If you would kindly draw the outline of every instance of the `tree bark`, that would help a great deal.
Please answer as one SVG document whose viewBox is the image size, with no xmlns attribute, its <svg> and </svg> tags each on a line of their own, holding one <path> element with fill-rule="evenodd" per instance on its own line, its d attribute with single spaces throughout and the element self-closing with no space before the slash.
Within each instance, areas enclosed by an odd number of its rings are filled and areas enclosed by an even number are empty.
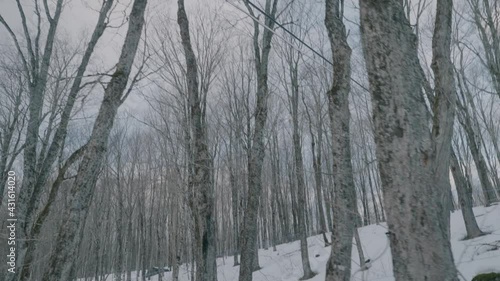
<svg viewBox="0 0 500 281">
<path fill-rule="evenodd" d="M 334 71 L 333 76 L 333 85 L 327 94 L 328 98 L 328 108 L 332 138 L 334 189 L 335 193 L 333 219 L 331 255 L 327 265 L 326 281 L 349 281 L 351 277 L 351 261 L 352 241 L 357 213 L 356 200 L 356 194 L 351 161 L 350 136 L 350 122 L 349 99 L 351 72 L 350 62 L 351 56 L 351 49 L 347 42 L 347 36 L 343 20 L 343 10 L 341 1 L 335 0 L 325 0 L 325 25 L 327 29 L 333 56 Z"/>
<path fill-rule="evenodd" d="M 229 166 L 230 164 L 229 171 L 230 175 L 231 193 L 231 198 L 232 206 L 231 204 L 233 223 L 233 236 L 235 247 L 233 253 L 233 257 L 234 261 L 233 265 L 235 266 L 239 265 L 238 256 L 239 253 L 238 248 L 238 231 L 239 227 L 238 208 L 238 188 L 237 183 L 236 176 L 234 172 L 234 165 L 236 165 L 236 161 L 233 161 L 232 152 L 232 148 L 230 145 Z"/>
<path fill-rule="evenodd" d="M 498 201 L 493 185 L 490 180 L 488 174 L 488 168 L 484 157 L 481 152 L 480 147 L 478 143 L 479 141 L 475 135 L 474 129 L 472 124 L 470 115 L 464 112 L 465 108 L 464 107 L 458 115 L 458 119 L 463 128 L 464 129 L 467 141 L 467 144 L 471 153 L 477 171 L 481 186 L 486 206 L 488 206 L 492 203 Z M 460 87 L 461 91 L 463 89 Z"/>
<path fill-rule="evenodd" d="M 360 8 L 362 40 L 371 91 L 377 157 L 384 195 L 395 280 L 431 280 L 458 281 L 456 269 L 453 260 L 448 233 L 449 225 L 449 181 L 449 153 L 453 120 L 453 104 L 455 96 L 450 52 L 451 16 L 452 0 L 438 1 L 433 42 L 433 68 L 436 78 L 436 95 L 433 107 L 435 111 L 432 133 L 428 128 L 427 111 L 422 90 L 423 81 L 417 74 L 420 67 L 417 54 L 417 40 L 404 13 L 402 4 L 399 0 L 383 1 L 374 1 L 362 0 Z"/>
<path fill-rule="evenodd" d="M 18 246 L 18 255 L 17 264 L 23 267 L 18 271 L 20 280 L 27 280 L 30 278 L 31 266 L 31 262 L 25 262 L 25 258 L 31 260 L 36 248 L 35 242 L 38 238 L 40 226 L 33 225 L 34 219 L 41 196 L 42 191 L 50 174 L 50 170 L 59 153 L 67 134 L 67 128 L 72 110 L 81 86 L 82 79 L 98 40 L 103 33 L 106 27 L 105 21 L 113 4 L 113 0 L 110 0 L 103 3 L 96 26 L 77 70 L 76 77 L 73 82 L 60 118 L 60 123 L 57 128 L 46 155 L 41 153 L 37 160 L 36 153 L 32 150 L 37 148 L 36 141 L 31 136 L 26 138 L 25 161 L 29 161 L 29 163 L 25 163 L 24 172 L 25 179 L 21 188 L 19 202 L 19 215 L 24 218 L 20 223 L 21 234 L 26 238 L 26 242 L 21 242 L 25 239 L 20 239 Z M 44 65 L 37 74 L 32 74 L 33 77 L 38 77 L 31 91 L 41 91 L 45 90 L 47 80 L 46 76 L 50 62 L 56 30 L 61 12 L 62 0 L 57 4 L 54 17 L 49 20 L 50 24 L 45 51 L 42 61 Z M 40 117 L 40 113 L 34 113 L 30 116 L 29 127 L 29 131 L 38 134 L 40 124 L 36 119 Z M 43 98 L 43 93 L 35 93 L 30 103 L 30 110 L 36 111 L 35 107 Z M 53 200 L 49 200 L 42 213 L 49 210 Z M 40 224 L 44 222 L 46 215 L 37 218 L 36 223 Z M 37 164 L 40 168 L 39 171 L 32 170 Z M 10 280 L 17 280 L 16 276 Z"/>
<path fill-rule="evenodd" d="M 298 205 L 298 229 L 299 233 L 301 257 L 304 276 L 303 274 L 301 280 L 311 279 L 315 274 L 311 270 L 308 251 L 306 224 L 306 211 L 307 207 L 306 200 L 306 187 L 304 179 L 304 169 L 303 165 L 302 149 L 299 130 L 299 109 L 298 107 L 299 101 L 298 68 L 298 61 L 289 61 L 291 85 L 292 98 L 291 96 L 293 132 L 292 137 L 294 153 L 295 169 L 295 173 L 297 185 Z"/>
<path fill-rule="evenodd" d="M 482 44 L 484 54 L 484 58 L 480 60 L 488 70 L 492 80 L 493 87 L 499 97 L 500 97 L 500 40 L 498 20 L 498 9 L 495 9 L 497 4 L 495 1 L 479 0 L 467 0 L 472 10 L 474 21 L 478 30 L 478 34 Z"/>
<path fill-rule="evenodd" d="M 144 16 L 147 0 L 135 0 L 130 14 L 129 25 L 122 51 L 114 73 L 104 92 L 104 97 L 91 134 L 88 145 L 85 151 L 75 179 L 70 191 L 68 210 L 63 210 L 62 222 L 55 243 L 55 247 L 50 255 L 48 268 L 43 275 L 42 281 L 69 280 L 70 271 L 80 244 L 88 210 L 94 191 L 98 173 L 107 148 L 108 139 L 118 108 L 123 101 L 122 96 L 126 87 L 140 39 L 144 21 Z"/>
<path fill-rule="evenodd" d="M 239 281 L 252 281 L 252 274 L 256 269 L 255 259 L 258 258 L 257 243 L 257 222 L 258 212 L 262 190 L 262 169 L 265 152 L 264 134 L 268 111 L 268 107 L 267 102 L 269 94 L 268 89 L 268 65 L 273 33 L 267 29 L 264 30 L 262 40 L 262 52 L 259 46 L 259 23 L 254 20 L 254 27 L 253 42 L 257 80 L 256 106 L 254 115 L 255 119 L 252 142 L 249 152 L 248 173 L 248 198 L 245 209 L 242 228 L 240 234 L 240 247 L 241 253 L 240 262 Z M 274 17 L 276 14 L 278 0 L 266 0 L 265 11 L 270 17 Z M 272 30 L 274 26 L 274 22 L 267 17 L 264 24 Z M 248 3 L 245 3 L 250 13 L 253 13 Z"/>
<path fill-rule="evenodd" d="M 358 228 L 356 227 L 354 231 L 354 236 L 358 253 L 360 265 L 360 269 L 363 270 L 367 269 L 365 267 L 365 265 L 366 259 L 365 259 L 361 241 L 359 234 Z"/>
<path fill-rule="evenodd" d="M 472 188 L 468 184 L 466 179 L 462 172 L 458 159 L 453 150 L 452 149 L 451 157 L 451 161 L 450 166 L 455 183 L 456 191 L 457 189 L 458 198 L 466 229 L 467 233 L 467 239 L 471 239 L 483 235 L 483 233 L 480 229 L 475 218 L 472 207 Z"/>
<path fill-rule="evenodd" d="M 40 194 L 36 192 L 35 184 L 37 179 L 37 154 L 39 131 L 42 120 L 42 114 L 45 90 L 47 84 L 51 60 L 54 48 L 55 40 L 60 17 L 62 12 L 63 0 L 56 1 L 56 8 L 52 17 L 48 19 L 49 25 L 43 54 L 39 60 L 39 53 L 35 55 L 29 33 L 25 14 L 22 5 L 18 1 L 18 7 L 24 32 L 27 42 L 27 51 L 29 58 L 29 64 L 19 45 L 17 37 L 1 15 L 0 16 L 0 22 L 7 30 L 10 34 L 16 46 L 20 60 L 22 61 L 24 74 L 28 80 L 29 100 L 27 112 L 28 114 L 25 143 L 23 154 L 23 178 L 19 192 L 17 206 L 18 228 L 19 230 L 17 244 L 17 265 L 22 267 L 26 248 L 23 242 L 29 235 L 29 228 L 31 224 L 27 219 L 36 207 L 29 202 L 33 200 L 38 200 Z M 7 281 L 18 280 L 21 271 L 17 269 L 15 274 L 8 274 Z"/>
<path fill-rule="evenodd" d="M 192 188 L 190 202 L 191 207 L 194 218 L 195 255 L 197 268 L 196 271 L 196 281 L 217 281 L 216 255 L 216 234 L 214 210 L 214 186 L 212 174 L 212 157 L 209 152 L 207 131 L 206 124 L 204 124 L 205 116 L 205 111 L 202 107 L 202 101 L 199 90 L 198 75 L 198 66 L 195 54 L 192 47 L 189 31 L 189 23 L 184 5 L 184 0 L 178 0 L 178 6 L 177 19 L 180 30 L 182 44 L 186 61 L 186 75 L 187 81 L 191 139 L 192 145 L 193 172 L 190 176 L 190 188 Z"/>
<path fill-rule="evenodd" d="M 316 142 L 316 138 L 313 132 L 313 123 L 311 115 L 306 105 L 306 110 L 307 116 L 309 120 L 309 128 L 311 139 L 311 149 L 314 175 L 316 196 L 316 200 L 318 211 L 318 217 L 320 225 L 320 231 L 322 234 L 325 245 L 325 247 L 330 245 L 326 235 L 327 230 L 327 226 L 325 214 L 323 204 L 324 197 L 322 187 L 323 183 L 322 172 L 322 145 L 323 133 L 322 128 L 323 120 L 320 111 L 318 115 L 317 113 L 318 118 L 317 135 L 317 144 Z"/>
</svg>

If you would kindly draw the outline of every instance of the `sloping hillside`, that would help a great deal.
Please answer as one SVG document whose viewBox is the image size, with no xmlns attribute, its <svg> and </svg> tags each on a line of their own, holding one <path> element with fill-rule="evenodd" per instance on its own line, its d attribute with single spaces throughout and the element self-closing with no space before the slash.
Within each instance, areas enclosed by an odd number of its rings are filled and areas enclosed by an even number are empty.
<svg viewBox="0 0 500 281">
<path fill-rule="evenodd" d="M 495 205 L 487 208 L 479 207 L 474 209 L 480 228 L 489 234 L 472 240 L 462 241 L 466 234 L 461 212 L 456 210 L 451 216 L 451 231 L 452 247 L 456 263 L 462 277 L 469 281 L 478 273 L 489 272 L 500 272 L 500 205 Z M 355 246 L 353 247 L 352 260 L 352 280 L 381 281 L 392 281 L 392 266 L 390 250 L 385 233 L 387 229 L 385 224 L 367 226 L 360 229 L 360 235 L 363 245 L 365 257 L 372 260 L 372 267 L 365 271 L 360 271 L 358 263 L 359 259 Z M 254 273 L 254 281 L 297 281 L 302 275 L 299 246 L 299 241 L 287 244 L 277 245 L 277 252 L 271 249 L 259 251 L 261 270 Z M 323 281 L 325 277 L 325 270 L 330 251 L 330 247 L 323 247 L 321 236 L 313 236 L 308 239 L 311 264 L 313 270 L 318 273 L 311 281 Z M 239 267 L 232 266 L 232 257 L 218 259 L 218 281 L 237 281 Z M 181 270 L 180 281 L 190 281 L 188 267 L 184 265 Z M 163 280 L 171 281 L 171 276 L 169 272 L 164 275 Z M 156 276 L 149 279 L 153 281 L 159 280 Z M 106 281 L 111 281 L 114 277 L 110 275 Z"/>
</svg>

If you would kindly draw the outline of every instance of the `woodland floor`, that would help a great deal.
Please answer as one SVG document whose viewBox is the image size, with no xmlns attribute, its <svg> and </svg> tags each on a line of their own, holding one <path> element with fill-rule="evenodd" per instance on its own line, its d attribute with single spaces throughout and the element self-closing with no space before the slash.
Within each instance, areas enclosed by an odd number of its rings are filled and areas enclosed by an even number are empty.
<svg viewBox="0 0 500 281">
<path fill-rule="evenodd" d="M 500 272 L 500 205 L 495 205 L 487 208 L 481 207 L 474 208 L 478 224 L 483 231 L 490 234 L 471 240 L 463 240 L 466 234 L 461 212 L 456 210 L 451 216 L 451 236 L 452 248 L 456 263 L 461 275 L 462 279 L 471 280 L 476 274 L 488 272 Z M 352 258 L 352 281 L 362 280 L 369 281 L 393 281 L 391 256 L 387 238 L 385 234 L 387 230 L 385 224 L 371 225 L 360 228 L 360 235 L 366 259 L 372 259 L 372 265 L 370 269 L 363 271 L 359 271 L 359 258 L 355 247 L 353 247 Z M 297 281 L 302 275 L 302 269 L 300 257 L 299 241 L 286 244 L 278 245 L 276 253 L 270 248 L 266 250 L 259 250 L 261 270 L 254 273 L 253 281 Z M 319 273 L 310 281 L 324 281 L 326 265 L 330 252 L 330 247 L 325 247 L 320 235 L 308 238 L 310 260 L 313 271 Z M 237 281 L 239 267 L 233 267 L 233 257 L 218 258 L 218 281 Z M 180 281 L 189 281 L 188 267 L 182 265 L 180 275 Z M 171 281 L 170 273 L 166 273 L 162 281 Z M 150 281 L 158 281 L 157 277 L 151 277 Z M 113 276 L 109 275 L 106 281 L 111 281 Z"/>
</svg>

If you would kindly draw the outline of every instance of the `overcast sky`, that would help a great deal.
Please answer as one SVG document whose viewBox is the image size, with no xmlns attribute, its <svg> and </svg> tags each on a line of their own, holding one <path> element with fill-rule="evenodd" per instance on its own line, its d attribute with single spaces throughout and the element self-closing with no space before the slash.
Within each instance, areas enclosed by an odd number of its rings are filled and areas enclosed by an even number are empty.
<svg viewBox="0 0 500 281">
<path fill-rule="evenodd" d="M 68 38 L 70 42 L 75 45 L 80 45 L 88 40 L 97 20 L 98 15 L 98 11 L 101 5 L 101 1 L 93 0 L 66 0 L 58 28 L 58 38 Z M 101 69 L 108 69 L 116 64 L 126 31 L 127 25 L 125 24 L 118 28 L 108 28 L 100 40 L 92 58 L 93 62 L 100 66 Z M 165 18 L 166 15 L 172 20 L 172 24 L 177 25 L 175 15 L 176 17 L 177 2 L 174 0 L 148 0 L 147 22 L 149 26 L 153 25 L 155 21 L 158 17 Z M 0 13 L 16 34 L 22 45 L 24 40 L 19 12 L 15 1 L 9 0 L 0 0 Z M 132 93 L 120 110 L 135 113 L 144 111 L 146 106 L 141 97 L 134 93 Z M 123 14 L 128 12 L 130 8 L 131 0 L 114 1 L 117 3 L 112 16 L 112 26 L 119 26 L 123 19 Z M 228 8 L 220 1 L 208 1 L 186 0 L 186 7 L 188 14 L 197 9 L 207 9 L 199 5 L 201 2 L 204 6 L 209 5 L 220 8 L 221 7 Z M 34 27 L 36 23 L 33 0 L 21 0 L 27 18 L 28 24 Z M 0 25 L 0 49 L 13 46 L 11 38 L 4 27 Z M 229 14 L 233 13 L 229 7 L 228 9 Z M 54 0 L 49 0 L 49 3 L 54 3 Z M 93 67 L 89 65 L 89 70 Z"/>
</svg>

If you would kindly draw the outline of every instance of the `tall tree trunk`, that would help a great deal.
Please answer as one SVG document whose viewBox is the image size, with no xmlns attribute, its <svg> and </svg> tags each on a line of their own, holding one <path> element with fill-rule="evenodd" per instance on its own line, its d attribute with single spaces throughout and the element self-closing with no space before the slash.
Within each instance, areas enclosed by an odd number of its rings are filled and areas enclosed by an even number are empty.
<svg viewBox="0 0 500 281">
<path fill-rule="evenodd" d="M 360 269 L 363 270 L 367 269 L 365 267 L 365 265 L 366 259 L 365 259 L 361 241 L 359 234 L 358 228 L 356 227 L 354 231 L 354 238 L 355 238 L 357 253 L 358 251 Z"/>
<path fill-rule="evenodd" d="M 323 193 L 322 187 L 323 183 L 322 178 L 322 172 L 321 168 L 322 164 L 322 155 L 321 151 L 322 141 L 322 132 L 318 131 L 318 148 L 315 152 L 315 147 L 316 145 L 314 140 L 314 136 L 311 135 L 311 143 L 312 157 L 316 191 L 318 211 L 321 230 L 323 237 L 324 242 L 327 247 L 330 243 L 327 238 L 326 233 L 328 231 L 326 221 L 325 213 L 323 203 L 324 198 Z"/>
<path fill-rule="evenodd" d="M 458 197 L 459 202 L 465 225 L 467 233 L 467 239 L 471 239 L 483 235 L 483 233 L 480 229 L 475 218 L 472 207 L 472 188 L 468 184 L 466 179 L 462 172 L 458 159 L 453 150 L 452 149 L 451 156 L 451 161 L 450 166 L 453 177 L 455 182 L 455 186 L 457 191 Z"/>
<path fill-rule="evenodd" d="M 323 120 L 322 119 L 321 114 L 319 114 L 319 119 L 317 129 L 317 145 L 315 136 L 313 132 L 313 123 L 310 114 L 309 110 L 306 106 L 306 111 L 309 122 L 309 127 L 311 139 L 311 147 L 314 176 L 315 183 L 316 199 L 318 211 L 318 217 L 320 225 L 320 232 L 322 233 L 324 242 L 326 246 L 330 245 L 326 235 L 327 230 L 326 219 L 323 204 L 323 199 L 324 199 L 322 187 L 323 183 L 322 174 L 322 140 L 323 136 L 322 127 Z M 316 150 L 316 146 L 318 147 Z"/>
<path fill-rule="evenodd" d="M 123 263 L 124 256 L 123 237 L 123 224 L 124 206 L 124 202 L 122 186 L 121 171 L 122 168 L 121 163 L 121 158 L 122 150 L 118 149 L 116 174 L 117 173 L 116 183 L 118 202 L 118 206 L 116 214 L 116 238 L 117 242 L 116 257 L 114 267 L 114 273 L 115 281 L 122 281 Z"/>
<path fill-rule="evenodd" d="M 482 62 L 489 72 L 494 89 L 500 98 L 500 35 L 498 21 L 498 8 L 496 1 L 478 0 L 470 0 L 467 1 L 471 8 L 473 13 L 474 21 L 478 30 L 478 34 L 482 44 L 484 56 L 480 61 Z"/>
<path fill-rule="evenodd" d="M 362 221 L 359 225 L 359 226 L 363 226 L 371 224 L 370 219 L 368 204 L 368 200 L 366 190 L 366 184 L 364 176 L 364 173 L 360 172 L 359 181 L 360 179 L 360 185 L 359 187 L 361 191 L 361 202 L 363 209 L 363 217 Z"/>
<path fill-rule="evenodd" d="M 458 115 L 458 119 L 463 128 L 464 129 L 467 141 L 467 144 L 471 153 L 477 171 L 481 186 L 486 206 L 488 206 L 492 203 L 498 201 L 493 185 L 490 180 L 488 174 L 488 168 L 484 157 L 481 152 L 480 147 L 478 143 L 481 140 L 477 140 L 473 127 L 471 120 L 471 116 L 465 113 L 463 109 Z"/>
<path fill-rule="evenodd" d="M 198 75 L 198 67 L 196 57 L 192 47 L 189 31 L 189 23 L 184 6 L 184 0 L 178 0 L 178 7 L 177 20 L 179 25 L 182 44 L 186 61 L 186 75 L 187 80 L 190 121 L 190 128 L 192 144 L 193 174 L 190 175 L 191 184 L 188 185 L 194 190 L 188 193 L 192 196 L 190 203 L 194 219 L 195 255 L 197 267 L 196 274 L 196 281 L 217 281 L 216 255 L 216 234 L 214 210 L 214 187 L 213 178 L 211 172 L 213 164 L 208 145 L 208 138 L 206 124 L 204 123 L 205 117 L 205 111 L 202 107 L 202 101 L 199 90 Z"/>
<path fill-rule="evenodd" d="M 109 0 L 102 4 L 97 23 L 78 68 L 76 76 L 73 82 L 61 115 L 60 121 L 46 155 L 39 155 L 38 164 L 36 157 L 36 138 L 26 137 L 25 160 L 29 162 L 24 164 L 24 178 L 20 193 L 18 215 L 25 219 L 20 221 L 21 236 L 27 239 L 19 239 L 18 250 L 17 264 L 23 267 L 18 271 L 20 280 L 28 280 L 30 276 L 32 263 L 24 261 L 33 259 L 33 257 L 41 226 L 33 224 L 42 191 L 50 174 L 51 168 L 58 155 L 66 137 L 68 125 L 73 107 L 80 89 L 82 79 L 94 50 L 106 27 L 105 21 L 113 4 L 113 0 Z M 43 66 L 39 74 L 33 75 L 38 77 L 36 86 L 31 90 L 44 91 L 46 86 L 46 77 L 50 62 L 56 30 L 61 12 L 62 1 L 58 1 L 54 17 L 50 21 L 50 25 L 43 60 Z M 31 112 L 43 98 L 43 93 L 36 93 L 30 104 L 30 117 L 28 132 L 38 134 L 40 124 L 37 120 L 42 114 Z M 41 213 L 48 213 L 53 200 L 49 200 Z M 36 219 L 36 224 L 44 224 L 47 214 Z M 57 196 L 58 185 L 53 185 L 54 192 L 50 192 Z M 40 167 L 36 174 L 33 168 L 36 164 Z M 64 174 L 60 176 L 64 178 Z"/>
<path fill-rule="evenodd" d="M 381 220 L 381 218 L 378 210 L 377 201 L 374 191 L 373 186 L 371 175 L 370 168 L 369 166 L 366 167 L 367 173 L 367 174 L 370 190 L 371 197 L 374 210 L 374 212 L 376 223 L 377 225 Z"/>
<path fill-rule="evenodd" d="M 294 152 L 295 168 L 295 173 L 297 185 L 298 205 L 298 227 L 300 243 L 301 257 L 304 275 L 302 276 L 301 280 L 311 279 L 315 275 L 311 270 L 309 258 L 307 241 L 306 220 L 305 218 L 307 206 L 306 201 L 306 187 L 304 177 L 304 169 L 303 164 L 302 149 L 299 130 L 299 110 L 298 106 L 299 102 L 298 67 L 298 60 L 290 63 L 290 75 L 292 87 L 291 88 L 292 95 L 291 99 L 292 109 L 293 137 L 292 135 Z"/>
<path fill-rule="evenodd" d="M 133 257 L 135 253 L 135 246 L 133 242 L 132 225 L 132 215 L 130 212 L 128 216 L 127 236 L 128 244 L 127 242 L 128 248 L 126 262 L 127 266 L 126 271 L 126 281 L 131 281 L 133 264 Z"/>
<path fill-rule="evenodd" d="M 351 260 L 352 242 L 357 212 L 355 187 L 352 170 L 350 140 L 350 122 L 349 99 L 351 72 L 350 62 L 351 56 L 351 49 L 347 42 L 347 36 L 343 20 L 343 2 L 338 0 L 325 0 L 325 24 L 327 29 L 333 56 L 334 71 L 333 76 L 333 85 L 327 94 L 332 140 L 334 188 L 335 195 L 334 204 L 331 254 L 327 266 L 326 281 L 349 281 L 351 276 Z"/>
<path fill-rule="evenodd" d="M 239 227 L 238 210 L 238 189 L 236 177 L 234 171 L 234 165 L 237 163 L 234 161 L 232 161 L 232 151 L 231 153 L 232 148 L 230 146 L 230 159 L 231 157 L 229 170 L 230 174 L 231 194 L 232 207 L 231 205 L 232 210 L 233 226 L 233 239 L 235 244 L 233 255 L 234 262 L 233 265 L 235 266 L 239 265 L 238 256 L 239 253 L 238 248 L 238 231 Z"/>
<path fill-rule="evenodd" d="M 23 178 L 19 192 L 17 206 L 18 228 L 17 251 L 16 264 L 19 266 L 24 266 L 24 261 L 26 246 L 24 242 L 29 236 L 29 231 L 31 227 L 31 221 L 28 219 L 36 208 L 35 204 L 31 204 L 30 201 L 39 200 L 40 194 L 35 188 L 35 184 L 37 180 L 37 157 L 38 141 L 40 126 L 42 122 L 42 115 L 45 92 L 49 73 L 50 65 L 56 39 L 56 35 L 63 4 L 63 0 L 57 0 L 54 14 L 49 20 L 49 27 L 41 60 L 38 60 L 39 53 L 35 55 L 26 23 L 26 18 L 23 10 L 21 4 L 18 5 L 23 27 L 25 33 L 30 65 L 29 66 L 13 32 L 0 15 L 0 23 L 4 25 L 15 41 L 19 57 L 22 59 L 24 75 L 28 78 L 29 102 L 27 111 L 28 115 L 25 141 L 25 145 L 23 153 Z M 19 280 L 21 270 L 16 270 L 16 274 L 8 274 L 7 281 Z"/>
<path fill-rule="evenodd" d="M 455 92 L 450 54 L 451 19 L 452 4 L 451 0 L 438 0 L 433 42 L 433 68 L 435 76 L 436 94 L 433 104 L 434 116 L 432 132 L 428 128 L 427 110 L 424 99 L 422 78 L 415 74 L 420 66 L 417 54 L 417 40 L 405 15 L 400 1 L 362 0 L 360 7 L 362 39 L 371 92 L 377 157 L 384 194 L 395 280 L 431 280 L 458 281 L 456 269 L 453 260 L 448 233 L 449 225 L 449 159 L 454 111 Z"/>
<path fill-rule="evenodd" d="M 445 240 L 447 242 L 445 251 L 448 251 L 444 265 L 455 271 L 453 274 L 456 279 L 456 271 L 451 251 L 450 232 L 450 211 L 453 210 L 453 203 L 451 194 L 450 175 L 450 166 L 451 144 L 453 133 L 457 95 L 455 87 L 454 68 L 451 58 L 451 44 L 452 24 L 453 0 L 437 0 L 435 23 L 432 41 L 432 48 L 433 54 L 431 66 L 434 76 L 435 92 L 432 106 L 433 114 L 432 140 L 433 160 L 431 167 L 432 171 L 433 181 L 437 186 L 437 196 L 432 198 L 435 200 L 435 204 L 441 207 L 440 215 L 442 216 L 440 220 L 441 228 L 447 228 Z"/>
<path fill-rule="evenodd" d="M 299 225 L 298 210 L 299 210 L 297 201 L 296 181 L 295 174 L 294 169 L 295 171 L 295 163 L 289 163 L 287 166 L 289 184 L 291 201 L 291 209 L 293 224 L 293 231 L 292 236 L 295 241 L 299 232 Z M 288 161 L 288 153 L 286 153 L 287 155 L 286 157 Z"/>
<path fill-rule="evenodd" d="M 256 106 L 254 115 L 255 121 L 252 142 L 249 152 L 248 173 L 248 199 L 246 203 L 242 227 L 240 235 L 240 247 L 241 253 L 240 262 L 239 281 L 252 281 L 252 274 L 256 269 L 255 259 L 258 258 L 257 245 L 257 222 L 258 212 L 262 190 L 262 168 L 265 155 L 265 149 L 264 134 L 268 111 L 268 65 L 273 33 L 267 29 L 264 30 L 262 40 L 262 52 L 260 49 L 259 42 L 259 23 L 254 19 L 254 29 L 253 42 L 257 80 Z M 265 12 L 273 19 L 276 14 L 278 0 L 266 0 Z M 267 17 L 264 24 L 272 30 L 274 26 L 274 22 Z M 252 10 L 249 6 L 248 2 L 244 2 L 251 14 L 253 14 Z"/>
<path fill-rule="evenodd" d="M 79 167 L 78 172 L 70 191 L 68 210 L 63 210 L 62 221 L 55 243 L 55 247 L 50 255 L 48 268 L 43 275 L 42 281 L 69 280 L 70 270 L 75 259 L 81 240 L 88 210 L 94 191 L 98 173 L 107 148 L 108 139 L 118 108 L 123 101 L 122 96 L 126 87 L 140 39 L 144 21 L 144 16 L 147 0 L 135 0 L 130 15 L 129 26 L 119 60 L 111 80 L 105 90 L 103 101 L 98 114 L 86 149 Z"/>
<path fill-rule="evenodd" d="M 383 199 L 382 197 L 380 183 L 381 185 L 380 175 L 378 169 L 375 169 L 374 167 L 373 171 L 371 168 L 370 170 L 373 174 L 375 186 L 376 191 L 378 200 L 380 204 L 382 221 L 386 221 L 385 213 L 386 213 L 384 208 Z"/>
</svg>

